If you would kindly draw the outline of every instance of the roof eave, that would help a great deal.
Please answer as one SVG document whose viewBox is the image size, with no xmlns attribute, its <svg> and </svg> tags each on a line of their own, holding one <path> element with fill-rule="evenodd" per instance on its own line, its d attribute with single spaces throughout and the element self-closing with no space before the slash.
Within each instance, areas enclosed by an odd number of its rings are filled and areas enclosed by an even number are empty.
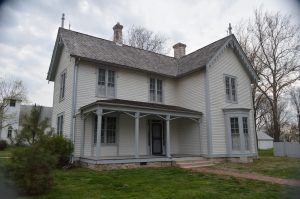
<svg viewBox="0 0 300 199">
<path fill-rule="evenodd" d="M 73 54 L 70 54 L 71 57 L 78 58 L 83 61 L 85 61 L 100 64 L 112 66 L 119 68 L 128 69 L 138 71 L 151 73 L 162 76 L 171 78 L 175 78 L 178 76 L 174 75 L 170 75 L 162 73 L 154 72 L 155 71 L 145 70 L 141 69 L 126 65 L 116 64 L 117 63 L 108 62 L 100 60 L 89 58 Z"/>
<path fill-rule="evenodd" d="M 53 51 L 50 64 L 47 75 L 47 78 L 45 78 L 49 81 L 54 81 L 55 79 L 55 75 L 58 65 L 59 60 L 61 53 L 63 45 L 63 43 L 59 33 L 59 30 L 57 36 Z"/>
</svg>

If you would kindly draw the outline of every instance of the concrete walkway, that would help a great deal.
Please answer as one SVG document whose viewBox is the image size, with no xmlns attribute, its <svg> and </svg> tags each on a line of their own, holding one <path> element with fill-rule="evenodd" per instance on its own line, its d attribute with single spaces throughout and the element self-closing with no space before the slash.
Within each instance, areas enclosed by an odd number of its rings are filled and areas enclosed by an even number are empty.
<svg viewBox="0 0 300 199">
<path fill-rule="evenodd" d="M 244 178 L 248 179 L 261 181 L 278 184 L 285 185 L 300 187 L 300 180 L 286 179 L 275 177 L 268 176 L 259 174 L 258 173 L 242 172 L 236 170 L 232 170 L 218 169 L 206 167 L 203 167 L 199 168 L 195 168 L 191 169 L 192 171 L 199 172 L 209 173 L 213 174 L 231 176 L 240 178 Z"/>
</svg>

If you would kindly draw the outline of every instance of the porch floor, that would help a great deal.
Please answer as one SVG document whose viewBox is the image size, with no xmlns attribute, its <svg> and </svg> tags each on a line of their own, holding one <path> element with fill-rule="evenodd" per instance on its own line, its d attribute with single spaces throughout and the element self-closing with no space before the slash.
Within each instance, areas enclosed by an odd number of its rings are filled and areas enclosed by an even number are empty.
<svg viewBox="0 0 300 199">
<path fill-rule="evenodd" d="M 174 154 L 169 158 L 163 155 L 141 155 L 137 158 L 134 158 L 136 157 L 132 155 L 126 156 L 103 156 L 98 159 L 97 158 L 92 156 L 88 156 L 80 157 L 79 159 L 81 162 L 95 164 L 110 164 L 131 163 L 150 162 L 168 162 L 182 160 L 202 160 L 206 158 L 199 156 L 195 155 L 181 154 Z"/>
</svg>

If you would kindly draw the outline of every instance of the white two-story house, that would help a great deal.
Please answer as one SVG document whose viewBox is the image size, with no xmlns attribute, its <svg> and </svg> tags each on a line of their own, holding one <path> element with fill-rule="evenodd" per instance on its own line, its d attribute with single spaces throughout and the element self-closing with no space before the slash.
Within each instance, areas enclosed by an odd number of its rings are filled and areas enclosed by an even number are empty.
<svg viewBox="0 0 300 199">
<path fill-rule="evenodd" d="M 161 161 L 170 161 L 175 157 L 205 157 L 210 158 L 225 157 L 255 157 L 257 154 L 251 92 L 251 86 L 258 78 L 236 39 L 234 35 L 230 35 L 187 55 L 185 53 L 186 45 L 181 43 L 174 45 L 174 57 L 164 55 L 132 47 L 122 43 L 122 30 L 123 26 L 118 23 L 113 27 L 114 36 L 112 41 L 65 29 L 59 28 L 48 73 L 47 80 L 54 82 L 52 126 L 58 134 L 62 134 L 74 141 L 74 160 L 95 164 Z"/>
</svg>

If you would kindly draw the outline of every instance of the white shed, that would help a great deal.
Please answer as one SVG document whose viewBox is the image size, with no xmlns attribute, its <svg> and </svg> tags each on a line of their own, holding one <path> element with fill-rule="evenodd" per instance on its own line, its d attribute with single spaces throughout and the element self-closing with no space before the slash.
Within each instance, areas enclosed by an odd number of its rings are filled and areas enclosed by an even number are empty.
<svg viewBox="0 0 300 199">
<path fill-rule="evenodd" d="M 273 148 L 273 138 L 265 133 L 260 131 L 258 133 L 257 131 L 258 144 L 258 148 L 261 149 L 269 149 Z"/>
</svg>

